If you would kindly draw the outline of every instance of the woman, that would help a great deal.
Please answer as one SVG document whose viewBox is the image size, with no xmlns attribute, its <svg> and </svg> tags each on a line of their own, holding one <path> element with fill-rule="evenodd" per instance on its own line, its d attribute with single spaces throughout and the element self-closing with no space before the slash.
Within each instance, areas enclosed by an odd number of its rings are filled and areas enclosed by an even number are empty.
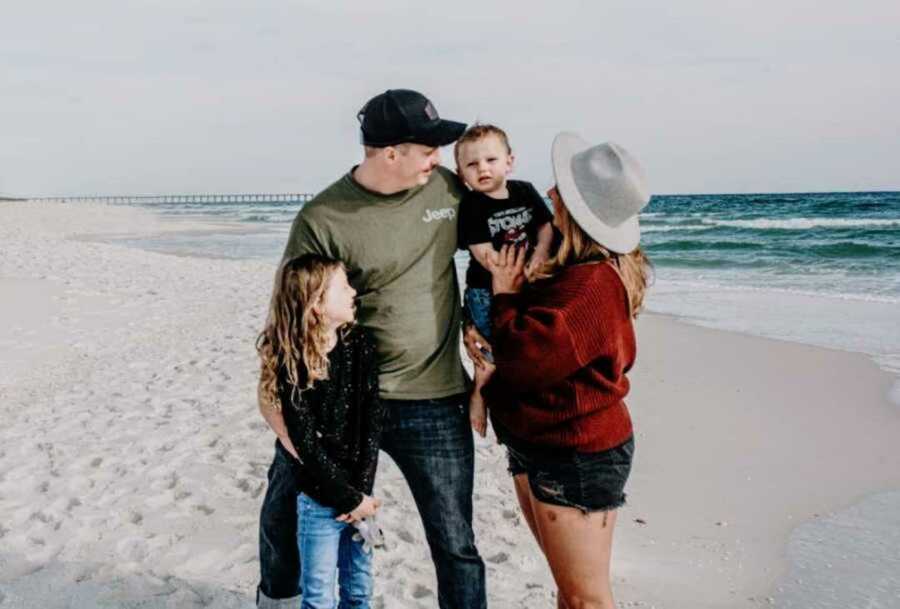
<svg viewBox="0 0 900 609">
<path fill-rule="evenodd" d="M 574 134 L 562 133 L 553 142 L 552 159 L 557 183 L 548 193 L 555 210 L 554 224 L 562 236 L 557 254 L 541 268 L 540 279 L 526 287 L 524 275 L 525 252 L 504 248 L 490 263 L 495 297 L 492 344 L 497 371 L 485 389 L 496 434 L 508 449 L 510 469 L 523 513 L 549 564 L 558 588 L 558 608 L 614 607 L 609 578 L 610 553 L 617 508 L 625 502 L 624 486 L 630 471 L 634 446 L 631 420 L 624 399 L 630 387 L 626 375 L 635 361 L 635 336 L 631 320 L 639 313 L 650 273 L 650 264 L 639 247 L 638 213 L 649 201 L 640 166 L 625 150 L 614 144 L 591 145 Z"/>
</svg>

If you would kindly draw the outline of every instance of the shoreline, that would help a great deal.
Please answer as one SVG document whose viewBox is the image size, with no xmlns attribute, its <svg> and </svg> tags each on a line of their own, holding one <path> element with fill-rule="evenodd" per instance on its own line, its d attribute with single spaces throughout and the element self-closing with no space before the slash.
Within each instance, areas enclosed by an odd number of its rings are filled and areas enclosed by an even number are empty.
<svg viewBox="0 0 900 609">
<path fill-rule="evenodd" d="M 100 235 L 134 231 L 140 238 L 161 226 L 148 210 L 99 206 L 28 209 L 0 203 L 0 290 L 20 297 L 0 300 L 0 317 L 11 322 L 0 330 L 0 359 L 0 407 L 8 424 L 0 433 L 0 606 L 95 607 L 111 597 L 148 607 L 191 606 L 199 597 L 219 606 L 250 607 L 257 576 L 256 523 L 273 442 L 254 406 L 256 363 L 252 343 L 264 317 L 276 261 L 176 257 L 108 243 L 71 239 L 86 229 Z M 637 321 L 638 355 L 628 404 L 635 422 L 637 449 L 627 505 L 620 513 L 612 564 L 614 589 L 621 608 L 767 607 L 789 571 L 788 542 L 798 527 L 846 510 L 869 497 L 900 489 L 900 413 L 884 397 L 893 377 L 862 354 L 698 326 L 663 314 L 646 313 Z M 546 607 L 552 603 L 552 579 L 520 516 L 501 450 L 490 437 L 476 440 L 475 515 L 477 540 L 487 568 L 491 607 Z M 375 602 L 394 608 L 433 606 L 436 592 L 427 547 L 408 489 L 395 465 L 384 456 L 375 491 L 385 500 L 384 526 L 392 545 L 376 557 Z M 75 606 L 61 596 L 79 597 Z"/>
</svg>

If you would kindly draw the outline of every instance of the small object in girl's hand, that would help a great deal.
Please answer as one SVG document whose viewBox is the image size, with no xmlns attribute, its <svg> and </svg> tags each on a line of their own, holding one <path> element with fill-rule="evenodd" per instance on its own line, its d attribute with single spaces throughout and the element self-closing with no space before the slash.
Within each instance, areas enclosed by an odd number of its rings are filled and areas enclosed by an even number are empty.
<svg viewBox="0 0 900 609">
<path fill-rule="evenodd" d="M 384 548 L 385 542 L 383 531 L 377 523 L 375 516 L 373 515 L 351 523 L 356 530 L 352 537 L 353 541 L 362 541 L 364 551 L 371 553 L 374 548 Z"/>
<path fill-rule="evenodd" d="M 485 360 L 492 364 L 495 364 L 494 358 L 492 353 L 479 342 L 476 341 L 476 346 L 481 353 Z"/>
</svg>

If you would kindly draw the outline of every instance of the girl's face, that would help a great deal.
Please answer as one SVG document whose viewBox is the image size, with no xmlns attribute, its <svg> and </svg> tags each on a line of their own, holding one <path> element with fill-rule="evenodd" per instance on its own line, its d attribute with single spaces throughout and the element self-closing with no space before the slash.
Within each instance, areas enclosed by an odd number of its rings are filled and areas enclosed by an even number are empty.
<svg viewBox="0 0 900 609">
<path fill-rule="evenodd" d="M 350 286 L 344 268 L 338 268 L 331 275 L 319 306 L 320 312 L 329 326 L 337 327 L 355 320 L 355 301 L 356 291 Z"/>
</svg>

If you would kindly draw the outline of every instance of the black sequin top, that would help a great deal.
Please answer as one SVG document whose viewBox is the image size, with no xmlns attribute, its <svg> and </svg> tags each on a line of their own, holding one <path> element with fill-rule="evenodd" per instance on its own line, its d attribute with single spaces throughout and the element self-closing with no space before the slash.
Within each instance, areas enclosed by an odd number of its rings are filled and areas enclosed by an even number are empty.
<svg viewBox="0 0 900 609">
<path fill-rule="evenodd" d="M 288 432 L 301 460 L 296 469 L 298 489 L 322 505 L 333 508 L 340 514 L 348 513 L 360 503 L 363 493 L 371 494 L 375 476 L 384 411 L 378 396 L 378 375 L 374 343 L 367 331 L 357 326 L 338 342 L 329 355 L 329 379 L 316 382 L 310 389 L 292 394 L 285 374 L 278 380 L 283 413 Z"/>
</svg>

